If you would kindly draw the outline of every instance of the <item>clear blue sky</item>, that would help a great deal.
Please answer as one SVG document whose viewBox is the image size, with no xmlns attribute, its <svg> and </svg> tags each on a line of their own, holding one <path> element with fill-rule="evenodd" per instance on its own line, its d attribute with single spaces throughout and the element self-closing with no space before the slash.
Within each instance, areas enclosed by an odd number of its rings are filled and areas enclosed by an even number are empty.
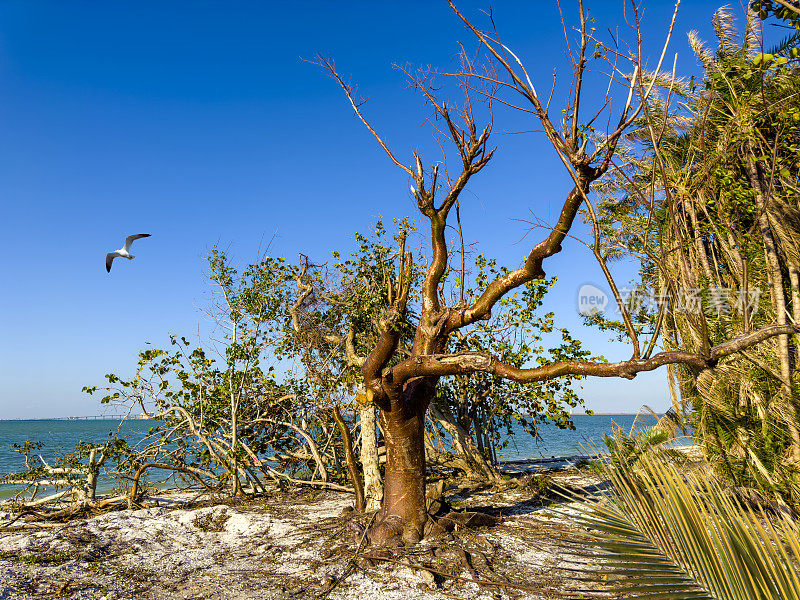
<svg viewBox="0 0 800 600">
<path fill-rule="evenodd" d="M 147 342 L 163 346 L 169 333 L 195 334 L 206 326 L 197 308 L 205 303 L 202 255 L 216 242 L 229 247 L 242 260 L 252 259 L 261 241 L 275 236 L 271 252 L 295 258 L 299 251 L 324 260 L 332 249 L 349 250 L 354 230 L 365 231 L 380 214 L 387 220 L 415 214 L 405 174 L 391 165 L 351 112 L 339 88 L 317 68 L 301 61 L 319 52 L 334 57 L 341 72 L 351 75 L 369 101 L 364 111 L 405 161 L 416 147 L 431 161 L 438 160 L 420 100 L 391 65 L 395 62 L 449 67 L 461 41 L 472 46 L 474 41 L 443 1 L 367 2 L 105 2 L 5 0 L 0 5 L 0 290 L 0 418 L 97 414 L 101 407 L 79 391 L 83 385 L 102 384 L 105 372 L 132 375 L 138 350 Z M 569 183 L 541 135 L 497 136 L 497 157 L 465 194 L 462 214 L 467 240 L 480 241 L 480 250 L 514 267 L 525 252 L 523 220 L 533 212 L 546 219 L 567 194 Z M 561 27 L 555 2 L 494 2 L 494 16 L 505 41 L 524 59 L 540 89 L 549 89 L 554 67 L 568 84 Z M 628 352 L 606 343 L 606 336 L 581 328 L 575 309 L 576 289 L 584 282 L 601 280 L 588 252 L 573 241 L 545 269 L 562 277 L 547 306 L 590 347 L 615 359 Z M 636 381 L 586 381 L 583 392 L 591 409 L 608 412 L 636 410 L 644 402 L 661 409 L 668 405 L 664 374 L 641 375 Z M 686 42 L 686 31 L 695 28 L 710 40 L 709 23 L 718 1 L 685 1 L 672 44 L 684 74 L 698 69 Z M 671 8 L 668 1 L 644 1 L 647 49 L 661 44 Z M 104 254 L 120 246 L 126 234 L 151 232 L 152 237 L 134 245 L 135 262 L 118 261 L 109 276 L 104 270 Z M 599 28 L 620 26 L 621 2 L 589 2 Z M 480 23 L 488 2 L 463 1 L 460 7 Z"/>
</svg>

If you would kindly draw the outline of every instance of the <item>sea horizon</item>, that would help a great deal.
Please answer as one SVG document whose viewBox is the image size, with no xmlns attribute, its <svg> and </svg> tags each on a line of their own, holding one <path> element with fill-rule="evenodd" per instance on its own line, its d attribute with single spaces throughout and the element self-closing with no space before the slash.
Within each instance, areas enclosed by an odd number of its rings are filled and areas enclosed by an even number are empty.
<svg viewBox="0 0 800 600">
<path fill-rule="evenodd" d="M 86 420 L 109 421 L 134 420 L 152 420 L 147 417 L 142 416 L 100 415 L 66 415 L 64 416 L 32 417 L 0 417 L 0 422 L 13 421 L 74 421 Z M 640 413 L 640 411 L 612 412 L 603 412 L 593 411 L 591 414 L 583 412 L 573 414 L 570 416 L 613 416 L 617 415 L 624 416 L 634 416 Z"/>
<path fill-rule="evenodd" d="M 129 442 L 134 443 L 144 437 L 154 421 L 150 419 L 137 417 L 124 419 L 111 417 L 86 419 L 51 417 L 53 418 L 0 419 L 0 475 L 20 470 L 22 463 L 22 456 L 11 448 L 15 444 L 20 445 L 28 440 L 42 443 L 41 454 L 49 462 L 62 453 L 70 454 L 79 442 L 101 443 L 118 430 L 121 437 L 130 438 Z M 595 413 L 591 415 L 580 413 L 572 415 L 576 430 L 558 429 L 552 422 L 539 425 L 539 437 L 535 438 L 515 423 L 512 429 L 512 435 L 503 435 L 501 439 L 507 445 L 498 451 L 499 459 L 516 460 L 549 456 L 582 454 L 588 444 L 602 444 L 604 434 L 611 434 L 615 427 L 630 429 L 638 413 Z M 654 422 L 652 415 L 643 415 L 639 418 Z"/>
<path fill-rule="evenodd" d="M 55 465 L 61 456 L 71 454 L 79 442 L 100 444 L 117 433 L 132 446 L 144 437 L 156 421 L 149 419 L 130 418 L 76 419 L 53 418 L 49 419 L 0 419 L 0 477 L 11 473 L 24 471 L 24 460 L 21 454 L 13 449 L 14 445 L 20 446 L 28 440 L 41 443 L 43 447 L 32 454 L 39 455 L 50 465 Z M 576 430 L 558 429 L 552 422 L 540 425 L 538 438 L 532 436 L 515 423 L 511 435 L 501 435 L 500 442 L 506 446 L 498 449 L 498 461 L 503 462 L 514 462 L 561 457 L 588 456 L 595 453 L 590 449 L 605 449 L 604 437 L 619 428 L 627 432 L 635 422 L 642 422 L 650 426 L 656 422 L 652 415 L 640 415 L 637 421 L 637 413 L 612 413 L 588 415 L 582 413 L 572 415 Z M 0 501 L 13 495 L 18 486 L 0 485 Z M 108 476 L 101 476 L 101 489 L 110 490 L 111 480 Z"/>
</svg>

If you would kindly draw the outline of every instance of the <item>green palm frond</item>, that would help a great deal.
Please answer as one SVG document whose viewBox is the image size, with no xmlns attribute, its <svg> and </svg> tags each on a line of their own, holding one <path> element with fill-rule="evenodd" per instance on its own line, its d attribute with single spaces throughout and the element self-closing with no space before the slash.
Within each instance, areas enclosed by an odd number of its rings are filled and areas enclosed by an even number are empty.
<svg viewBox="0 0 800 600">
<path fill-rule="evenodd" d="M 800 579 L 796 568 L 800 559 L 800 537 L 794 526 L 767 515 L 763 508 L 746 508 L 726 491 L 706 470 L 683 473 L 669 461 L 645 454 L 634 467 L 606 467 L 604 472 L 610 481 L 610 491 L 604 499 L 581 499 L 579 523 L 589 529 L 586 549 L 594 564 L 601 560 L 600 574 L 613 575 L 611 585 L 626 598 L 661 600 L 706 599 L 739 600 L 800 600 Z"/>
<path fill-rule="evenodd" d="M 800 31 L 798 31 L 788 36 L 779 41 L 776 45 L 769 49 L 767 52 L 771 54 L 781 54 L 799 45 L 800 43 Z"/>
</svg>

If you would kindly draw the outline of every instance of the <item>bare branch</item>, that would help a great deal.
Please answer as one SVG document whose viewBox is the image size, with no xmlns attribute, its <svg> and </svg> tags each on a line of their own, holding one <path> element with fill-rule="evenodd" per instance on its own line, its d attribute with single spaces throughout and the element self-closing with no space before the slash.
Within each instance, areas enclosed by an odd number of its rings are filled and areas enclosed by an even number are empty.
<svg viewBox="0 0 800 600">
<path fill-rule="evenodd" d="M 345 93 L 354 111 L 358 117 L 378 142 L 393 163 L 405 171 L 412 177 L 415 176 L 410 168 L 398 160 L 375 130 L 362 114 L 359 108 L 362 103 L 357 104 L 354 99 L 352 93 L 352 86 L 344 81 L 337 71 L 332 60 L 323 58 L 319 55 L 316 61 L 310 61 L 326 70 L 338 83 Z"/>
</svg>

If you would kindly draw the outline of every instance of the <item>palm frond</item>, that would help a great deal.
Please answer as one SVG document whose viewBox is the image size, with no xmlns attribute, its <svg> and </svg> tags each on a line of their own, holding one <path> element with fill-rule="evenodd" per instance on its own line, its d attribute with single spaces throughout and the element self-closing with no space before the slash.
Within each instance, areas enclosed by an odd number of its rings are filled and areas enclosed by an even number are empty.
<svg viewBox="0 0 800 600">
<path fill-rule="evenodd" d="M 586 548 L 594 563 L 600 558 L 602 574 L 616 576 L 610 585 L 627 598 L 646 599 L 800 600 L 800 581 L 796 566 L 800 557 L 800 537 L 794 527 L 769 518 L 763 508 L 747 508 L 727 492 L 705 468 L 701 472 L 683 473 L 667 460 L 649 454 L 641 458 L 635 467 L 604 467 L 611 487 L 606 499 L 585 498 L 581 500 L 578 522 L 589 529 Z"/>
<path fill-rule="evenodd" d="M 787 36 L 781 40 L 774 46 L 766 52 L 772 54 L 781 54 L 796 47 L 800 44 L 800 31 L 797 31 L 791 35 Z"/>
</svg>

